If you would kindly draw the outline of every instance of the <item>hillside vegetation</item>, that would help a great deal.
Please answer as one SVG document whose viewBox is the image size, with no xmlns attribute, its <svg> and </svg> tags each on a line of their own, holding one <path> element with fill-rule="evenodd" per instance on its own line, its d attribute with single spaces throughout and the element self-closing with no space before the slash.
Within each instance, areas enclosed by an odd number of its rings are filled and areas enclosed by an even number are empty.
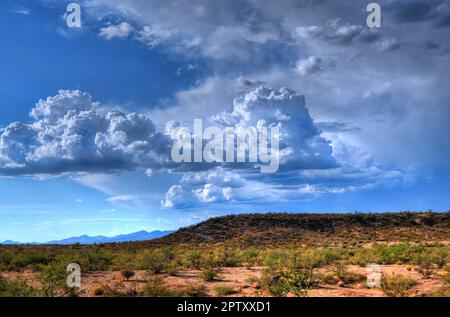
<svg viewBox="0 0 450 317">
<path fill-rule="evenodd" d="M 280 213 L 232 215 L 210 219 L 197 225 L 181 229 L 165 237 L 151 242 L 151 244 L 163 245 L 213 243 L 224 243 L 242 246 L 267 246 L 298 245 L 321 246 L 341 246 L 349 244 L 358 244 L 370 242 L 396 242 L 405 241 L 422 243 L 429 241 L 450 241 L 450 212 L 442 213 L 421 213 L 404 212 L 400 213 L 346 214 L 294 214 Z"/>
</svg>

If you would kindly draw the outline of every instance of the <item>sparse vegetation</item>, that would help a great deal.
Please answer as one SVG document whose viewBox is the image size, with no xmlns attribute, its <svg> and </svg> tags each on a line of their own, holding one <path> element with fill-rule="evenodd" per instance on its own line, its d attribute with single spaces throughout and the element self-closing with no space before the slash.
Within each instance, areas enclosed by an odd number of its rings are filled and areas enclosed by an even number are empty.
<svg viewBox="0 0 450 317">
<path fill-rule="evenodd" d="M 156 249 L 158 250 L 153 250 L 145 252 L 143 256 L 143 267 L 155 274 L 163 273 L 162 272 L 163 270 L 167 268 L 168 262 L 165 254 L 163 251 Z"/>
<path fill-rule="evenodd" d="M 217 279 L 218 278 L 218 274 L 216 270 L 211 268 L 207 268 L 202 271 L 200 275 L 203 280 L 206 281 L 213 281 Z"/>
<path fill-rule="evenodd" d="M 216 295 L 219 296 L 226 296 L 231 295 L 236 293 L 236 290 L 229 286 L 225 285 L 215 285 L 213 289 Z"/>
<path fill-rule="evenodd" d="M 67 276 L 66 271 L 66 267 L 59 263 L 53 263 L 46 266 L 42 267 L 41 272 L 39 275 L 38 279 L 42 286 L 41 291 L 42 289 L 43 296 L 49 297 L 53 297 L 58 295 L 60 296 L 66 293 L 67 290 L 66 285 L 66 280 Z"/>
<path fill-rule="evenodd" d="M 227 283 L 223 276 L 225 269 L 246 267 L 243 274 L 249 274 L 248 278 L 243 278 L 245 288 L 235 288 L 249 295 L 267 296 L 306 295 L 320 290 L 317 285 L 329 284 L 352 288 L 366 279 L 363 268 L 370 263 L 399 266 L 405 266 L 407 276 L 383 276 L 383 289 L 388 296 L 408 296 L 414 282 L 406 281 L 417 272 L 423 275 L 419 278 L 439 277 L 443 286 L 450 283 L 450 246 L 441 244 L 440 241 L 449 241 L 450 213 L 435 214 L 429 213 L 400 213 L 393 214 L 302 215 L 282 214 L 250 215 L 229 216 L 213 219 L 199 225 L 183 229 L 174 235 L 153 241 L 85 246 L 81 245 L 59 246 L 36 245 L 0 246 L 0 274 L 5 275 L 0 281 L 0 296 L 71 296 L 78 295 L 64 285 L 67 275 L 66 269 L 67 263 L 79 263 L 84 274 L 111 272 L 114 277 L 111 283 L 101 283 L 86 290 L 85 296 L 205 296 L 209 294 L 228 293 L 221 286 L 233 287 L 223 284 L 205 288 L 202 283 L 216 283 L 220 271 L 220 279 Z M 186 272 L 194 270 L 198 283 L 187 287 L 180 285 L 173 289 L 165 281 L 184 279 Z M 204 235 L 209 237 L 208 242 L 198 241 L 200 230 L 206 230 Z M 446 294 L 446 287 L 434 292 Z M 171 242 L 174 237 L 180 238 L 180 243 Z M 427 242 L 419 243 L 426 236 Z M 358 272 L 353 265 L 359 266 Z"/>
<path fill-rule="evenodd" d="M 27 282 L 24 279 L 18 278 L 12 281 L 8 281 L 0 275 L 0 297 L 23 297 L 38 296 L 38 291 L 29 286 Z"/>
<path fill-rule="evenodd" d="M 161 278 L 155 278 L 150 281 L 144 286 L 143 295 L 147 297 L 173 297 L 178 295 L 177 293 L 165 286 Z"/>
<path fill-rule="evenodd" d="M 386 295 L 396 297 L 404 297 L 409 295 L 411 288 L 417 285 L 417 281 L 408 277 L 401 275 L 393 275 L 391 276 L 387 276 L 382 279 L 381 286 Z"/>
</svg>

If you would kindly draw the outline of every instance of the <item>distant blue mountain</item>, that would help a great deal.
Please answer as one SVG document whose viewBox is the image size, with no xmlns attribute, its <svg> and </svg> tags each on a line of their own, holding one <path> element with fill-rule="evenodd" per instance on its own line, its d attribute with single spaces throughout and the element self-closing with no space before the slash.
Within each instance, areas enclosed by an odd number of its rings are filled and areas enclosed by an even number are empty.
<svg viewBox="0 0 450 317">
<path fill-rule="evenodd" d="M 174 231 L 160 231 L 158 230 L 150 232 L 143 230 L 135 233 L 119 235 L 111 237 L 99 236 L 89 237 L 91 236 L 84 235 L 77 237 L 73 237 L 61 240 L 54 240 L 43 243 L 39 243 L 33 242 L 29 243 L 25 243 L 9 240 L 4 241 L 0 243 L 5 245 L 24 244 L 53 244 L 57 245 L 80 244 L 91 244 L 114 243 L 122 242 L 141 241 L 150 240 L 162 237 L 169 234 Z"/>
</svg>

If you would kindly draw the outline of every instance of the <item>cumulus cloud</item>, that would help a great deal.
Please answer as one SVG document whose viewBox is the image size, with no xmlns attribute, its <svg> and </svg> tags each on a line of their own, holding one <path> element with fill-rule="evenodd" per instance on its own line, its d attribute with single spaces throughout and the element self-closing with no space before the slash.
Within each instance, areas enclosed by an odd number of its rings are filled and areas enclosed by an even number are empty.
<svg viewBox="0 0 450 317">
<path fill-rule="evenodd" d="M 42 174 L 58 174 L 66 172 L 87 172 L 121 170 L 141 167 L 146 168 L 160 165 L 167 156 L 170 146 L 167 137 L 157 131 L 152 121 L 144 116 L 136 113 L 126 114 L 115 109 L 104 114 L 98 111 L 98 104 L 93 102 L 89 94 L 76 90 L 60 90 L 57 95 L 38 102 L 30 114 L 34 121 L 28 124 L 16 122 L 6 126 L 0 135 L 0 174 L 7 175 Z"/>
<path fill-rule="evenodd" d="M 295 71 L 301 76 L 305 76 L 317 73 L 321 71 L 322 69 L 321 67 L 322 61 L 319 57 L 312 56 L 305 59 L 300 59 L 297 61 Z"/>
<path fill-rule="evenodd" d="M 109 40 L 111 39 L 118 38 L 126 38 L 134 31 L 134 27 L 130 24 L 126 22 L 121 22 L 120 24 L 107 26 L 100 29 L 99 36 Z"/>
<path fill-rule="evenodd" d="M 245 204 L 253 202 L 274 202 L 315 196 L 327 193 L 337 193 L 375 188 L 386 183 L 403 184 L 406 177 L 401 170 L 384 169 L 376 164 L 370 155 L 335 138 L 331 141 L 323 137 L 321 129 L 333 127 L 337 132 L 350 132 L 343 123 L 316 124 L 311 117 L 306 105 L 304 96 L 285 88 L 275 89 L 260 87 L 235 98 L 232 109 L 216 114 L 210 118 L 211 123 L 223 128 L 271 127 L 276 126 L 280 128 L 280 167 L 278 172 L 273 174 L 260 174 L 258 164 L 236 163 L 197 164 L 193 163 L 174 164 L 169 157 L 173 139 L 173 130 L 180 125 L 171 121 L 164 131 L 158 131 L 153 122 L 144 115 L 105 109 L 87 93 L 76 90 L 60 90 L 58 94 L 39 101 L 30 112 L 32 123 L 13 122 L 0 132 L 0 175 L 56 175 L 75 172 L 85 174 L 120 172 L 136 169 L 146 170 L 145 174 L 152 177 L 153 171 L 174 173 L 182 176 L 177 183 L 171 185 L 161 201 L 162 208 L 190 208 L 198 205 L 227 203 L 234 204 Z M 142 206 L 149 196 L 131 193 L 110 196 L 107 201 L 112 204 L 119 205 L 136 204 Z"/>
<path fill-rule="evenodd" d="M 313 121 L 306 106 L 304 97 L 287 88 L 275 89 L 259 87 L 235 99 L 232 111 L 219 113 L 211 118 L 212 122 L 226 127 L 279 126 L 281 131 L 280 142 L 280 170 L 273 174 L 259 174 L 252 165 L 224 164 L 206 170 L 198 169 L 198 166 L 184 169 L 181 180 L 170 188 L 161 204 L 165 208 L 186 208 L 198 205 L 227 203 L 244 204 L 257 200 L 266 202 L 298 199 L 302 197 L 314 197 L 328 193 L 340 193 L 375 188 L 388 182 L 404 184 L 404 176 L 402 171 L 387 170 L 375 164 L 373 159 L 369 154 L 347 145 L 338 139 L 333 143 L 322 136 L 320 128 L 328 128 L 328 132 L 354 132 L 358 130 L 343 123 L 326 122 L 318 126 Z M 178 126 L 172 123 L 170 130 Z"/>
</svg>

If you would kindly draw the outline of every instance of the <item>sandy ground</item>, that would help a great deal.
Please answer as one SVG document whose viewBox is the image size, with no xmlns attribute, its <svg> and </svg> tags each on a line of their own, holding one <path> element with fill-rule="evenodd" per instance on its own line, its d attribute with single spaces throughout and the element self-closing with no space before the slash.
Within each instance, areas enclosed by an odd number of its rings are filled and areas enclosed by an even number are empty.
<svg viewBox="0 0 450 317">
<path fill-rule="evenodd" d="M 212 282 L 206 282 L 201 279 L 199 270 L 190 270 L 180 271 L 175 277 L 164 274 L 159 275 L 167 286 L 175 290 L 181 290 L 193 285 L 204 285 L 209 295 L 215 296 L 214 287 L 218 285 L 225 285 L 235 290 L 235 294 L 229 296 L 238 297 L 270 296 L 264 291 L 251 279 L 260 276 L 262 268 L 258 267 L 251 268 L 241 267 L 221 268 L 219 272 L 219 278 Z M 132 294 L 143 289 L 144 285 L 154 276 L 145 271 L 135 271 L 135 275 L 129 282 L 123 279 L 120 272 L 95 272 L 82 275 L 81 296 L 95 296 L 95 290 L 99 288 L 103 289 L 112 288 L 122 293 Z M 421 296 L 437 290 L 444 286 L 442 279 L 443 271 L 434 271 L 431 277 L 426 279 L 412 267 L 407 265 L 381 265 L 382 275 L 401 274 L 415 279 L 419 284 L 412 289 L 411 295 L 416 296 Z M 381 289 L 368 289 L 365 282 L 361 282 L 350 285 L 322 284 L 308 292 L 308 296 L 315 297 L 378 297 L 385 296 Z M 37 273 L 27 271 L 27 272 L 16 272 L 0 273 L 7 279 L 23 278 L 35 287 L 39 287 L 37 280 Z M 350 265 L 347 271 L 360 274 L 366 275 L 366 268 Z M 322 268 L 322 272 L 328 270 Z"/>
</svg>

